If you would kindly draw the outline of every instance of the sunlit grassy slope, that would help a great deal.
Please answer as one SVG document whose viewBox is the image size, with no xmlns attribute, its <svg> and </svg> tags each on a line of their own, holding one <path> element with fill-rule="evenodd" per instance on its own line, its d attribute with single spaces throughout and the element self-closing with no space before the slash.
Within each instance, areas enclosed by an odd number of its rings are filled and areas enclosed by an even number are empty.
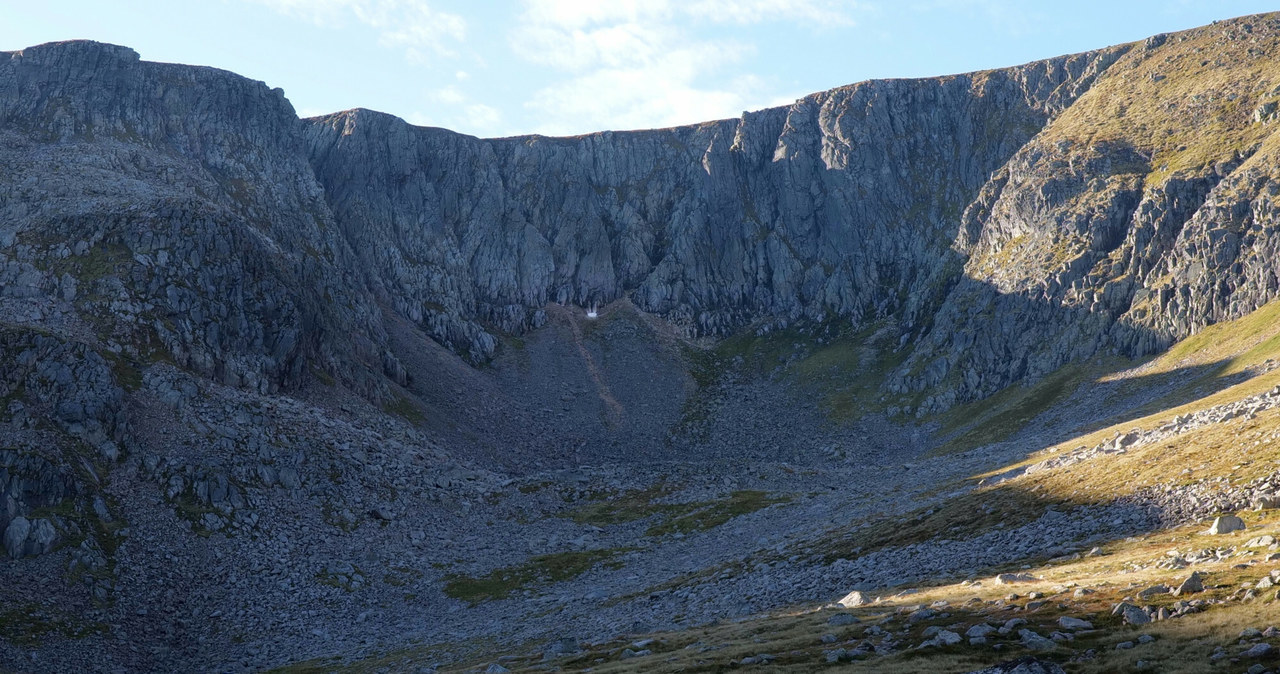
<svg viewBox="0 0 1280 674">
<path fill-rule="evenodd" d="M 1045 449 L 1055 451 L 1098 442 L 1109 433 L 1114 433 L 1113 424 L 1148 428 L 1158 426 L 1189 410 L 1219 404 L 1258 393 L 1280 381 L 1276 376 L 1249 376 L 1270 367 L 1269 362 L 1280 362 L 1280 301 L 1273 301 L 1243 318 L 1209 326 L 1151 360 L 1141 363 L 1108 356 L 1085 363 L 1070 365 L 1034 384 L 1010 387 L 992 397 L 958 407 L 942 416 L 943 430 L 954 434 L 936 453 L 967 450 L 987 443 L 1001 441 L 1024 429 L 1041 414 L 1052 411 L 1082 387 L 1108 399 L 1128 402 L 1113 409 L 1111 418 L 1095 424 L 1098 428 Z M 1160 391 L 1156 395 L 1143 397 L 1143 391 Z"/>
<path fill-rule="evenodd" d="M 678 631 L 585 642 L 582 653 L 544 662 L 539 643 L 425 646 L 386 653 L 367 660 L 303 663 L 291 671 L 378 671 L 411 669 L 444 651 L 484 653 L 455 667 L 459 671 L 483 671 L 495 661 L 514 671 L 672 672 L 789 671 L 963 672 L 1027 654 L 1013 639 L 1000 650 L 967 646 L 917 649 L 931 626 L 963 633 L 973 624 L 1020 618 L 1041 635 L 1050 635 L 1062 615 L 1085 618 L 1099 628 L 1043 655 L 1073 672 L 1244 672 L 1251 662 L 1227 660 L 1211 668 L 1209 654 L 1219 646 L 1238 656 L 1241 629 L 1280 624 L 1280 602 L 1273 587 L 1246 602 L 1232 599 L 1280 564 L 1266 548 L 1245 548 L 1248 538 L 1280 532 L 1280 510 L 1241 513 L 1249 527 L 1243 532 L 1206 538 L 1202 521 L 1101 543 L 1098 553 L 1059 559 L 1009 559 L 1002 567 L 983 569 L 975 579 L 934 578 L 901 597 L 881 588 L 882 601 L 850 611 L 854 624 L 830 625 L 833 609 L 809 603 L 741 620 Z M 1177 417 L 1246 398 L 1280 385 L 1280 300 L 1239 319 L 1205 327 L 1159 356 L 1142 362 L 1106 356 L 1068 366 L 1051 375 L 925 420 L 942 430 L 934 459 L 1000 442 L 1015 459 L 986 473 L 967 476 L 947 489 L 959 494 L 902 515 L 840 526 L 812 545 L 814 564 L 937 539 L 963 539 L 1000 526 L 1011 528 L 1036 520 L 1046 509 L 1108 504 L 1149 487 L 1205 482 L 1220 487 L 1245 483 L 1280 471 L 1280 408 L 1188 430 L 1165 440 L 988 485 L 979 481 L 1138 430 L 1160 429 Z M 1083 161 L 1120 157 L 1099 188 L 1081 193 L 1080 213 L 1103 208 L 1110 190 L 1153 190 L 1175 179 L 1196 176 L 1217 163 L 1273 162 L 1280 152 L 1275 123 L 1260 123 L 1253 112 L 1280 107 L 1280 61 L 1256 56 L 1280 52 L 1274 35 L 1253 35 L 1247 18 L 1133 45 L 1121 59 L 1033 142 L 1045 147 L 1077 148 L 1072 156 Z M 881 384 L 909 355 L 881 324 L 860 331 L 743 335 L 691 354 L 698 387 L 710 390 L 724 371 L 733 369 L 796 382 L 816 395 L 834 423 L 912 403 L 909 397 L 886 398 Z M 1205 578 L 1206 611 L 1137 628 L 1124 625 L 1110 610 L 1119 601 L 1168 607 L 1175 597 L 1136 598 L 1139 591 L 1157 583 L 1175 584 L 1191 572 L 1160 567 L 1170 551 L 1212 548 L 1229 552 L 1220 560 L 1194 566 Z M 1087 243 L 1064 230 L 1009 240 L 967 270 L 1027 267 L 1035 278 L 1086 253 Z M 605 524 L 661 513 L 692 533 L 704 523 L 674 519 L 678 506 L 651 504 L 646 496 L 635 513 L 595 505 L 569 514 L 575 521 Z M 895 634 L 896 652 L 831 666 L 828 651 L 857 645 L 872 624 Z M 1023 570 L 1037 580 L 1012 586 L 995 583 L 994 573 Z M 937 602 L 939 616 L 911 622 L 907 611 Z M 685 416 L 695 422 L 711 408 L 695 395 Z M 1156 641 L 1117 651 L 1143 633 Z M 651 651 L 640 658 L 623 657 L 625 649 Z M 741 664 L 764 653 L 764 664 Z M 1138 301 L 1135 316 L 1153 308 Z M 851 588 L 831 587 L 832 599 Z"/>
<path fill-rule="evenodd" d="M 634 637 L 598 643 L 558 665 L 566 671 L 713 672 L 735 668 L 743 658 L 769 653 L 768 671 L 807 671 L 826 666 L 826 652 L 858 642 L 870 624 L 889 630 L 907 647 L 894 654 L 840 665 L 850 671 L 903 672 L 964 672 L 1025 653 L 1016 644 L 1003 650 L 965 646 L 915 650 L 931 625 L 961 632 L 980 621 L 998 625 L 1015 616 L 1045 636 L 1057 629 L 1056 618 L 1066 615 L 1088 619 L 1101 629 L 1081 635 L 1067 647 L 1043 655 L 1076 672 L 1133 671 L 1142 662 L 1149 672 L 1205 672 L 1211 652 L 1219 646 L 1238 651 L 1238 634 L 1246 627 L 1263 628 L 1280 620 L 1280 605 L 1273 590 L 1249 602 L 1225 601 L 1197 614 L 1135 629 L 1109 614 L 1114 603 L 1127 601 L 1160 606 L 1174 603 L 1175 598 L 1134 599 L 1139 590 L 1160 583 L 1177 584 L 1191 572 L 1157 567 L 1170 549 L 1193 550 L 1208 546 L 1236 550 L 1235 556 L 1193 567 L 1205 576 L 1206 592 L 1196 598 L 1225 600 L 1266 574 L 1275 564 L 1265 564 L 1266 549 L 1244 549 L 1244 542 L 1263 533 L 1280 531 L 1280 512 L 1243 513 L 1249 529 L 1207 540 L 1201 522 L 1103 544 L 1097 555 L 1050 561 L 1030 559 L 988 572 L 1026 568 L 1038 580 L 1013 587 L 982 577 L 975 583 L 942 580 L 919 587 L 918 592 L 851 611 L 860 621 L 848 626 L 829 626 L 830 609 L 809 605 L 740 622 L 656 635 L 643 659 L 621 659 Z M 916 513 L 861 532 L 857 555 L 881 547 L 978 532 L 1001 520 L 1010 525 L 1035 518 L 1046 507 L 1104 503 L 1144 486 L 1223 477 L 1238 484 L 1280 469 L 1280 413 L 1279 409 L 1190 431 L 1169 442 L 1159 442 L 1055 470 L 1022 476 L 995 487 L 983 487 L 930 508 L 933 514 Z M 1122 415 L 1130 418 L 1029 454 L 1025 464 L 1080 446 L 1091 446 L 1132 429 L 1159 427 L 1175 416 L 1244 398 L 1280 384 L 1280 370 L 1248 376 L 1280 358 L 1280 301 L 1236 321 L 1210 327 L 1157 358 L 1124 370 L 1079 368 L 993 402 L 998 407 L 989 418 L 1012 418 L 1022 424 L 1031 413 L 1030 399 L 1041 413 L 1068 399 L 1075 387 L 1108 384 L 1119 397 L 1170 374 L 1175 377 L 1159 396 Z M 904 611 L 944 600 L 946 616 L 910 623 Z M 516 656 L 503 662 L 513 670 L 541 665 L 538 658 Z M 1142 633 L 1157 639 L 1134 649 L 1116 650 L 1116 644 L 1134 640 Z M 1073 662 L 1070 656 L 1091 648 L 1098 654 L 1091 660 Z M 1027 611 L 1029 592 L 1044 594 L 1042 605 Z M 824 633 L 836 636 L 836 645 L 821 642 Z M 990 518 L 979 505 L 991 506 Z"/>
<path fill-rule="evenodd" d="M 878 604 L 848 611 L 859 621 L 849 625 L 830 625 L 833 610 L 813 603 L 743 620 L 668 633 L 622 637 L 586 644 L 583 652 L 553 662 L 560 671 L 627 672 L 717 672 L 740 668 L 743 658 L 770 655 L 765 671 L 810 671 L 828 667 L 827 652 L 859 643 L 871 624 L 893 633 L 899 645 L 895 653 L 839 664 L 839 671 L 912 672 L 963 672 L 1026 654 L 1013 638 L 1001 649 L 967 646 L 917 649 L 931 626 L 961 633 L 981 621 L 997 626 L 1014 617 L 1028 620 L 1026 627 L 1048 636 L 1062 615 L 1087 619 L 1100 629 L 1075 635 L 1075 641 L 1040 656 L 1062 663 L 1070 672 L 1135 671 L 1188 672 L 1205 671 L 1214 648 L 1223 647 L 1236 654 L 1241 629 L 1280 623 L 1280 604 L 1273 589 L 1250 601 L 1238 601 L 1239 594 L 1280 562 L 1267 563 L 1268 549 L 1244 547 L 1247 540 L 1265 533 L 1280 533 L 1280 511 L 1242 512 L 1247 530 L 1207 539 L 1202 521 L 1102 544 L 1095 554 L 1055 560 L 1013 560 L 972 580 L 935 579 L 900 597 L 885 589 Z M 861 529 L 855 542 L 834 535 L 826 552 L 833 558 L 939 537 L 962 538 L 1002 522 L 1007 526 L 1035 519 L 1049 505 L 1062 508 L 1107 502 L 1145 486 L 1222 477 L 1238 484 L 1280 469 L 1280 408 L 1189 431 L 1168 442 L 1159 442 L 1054 470 L 1017 477 L 997 486 L 979 487 L 919 512 Z M 1156 428 L 1178 415 L 1237 400 L 1280 384 L 1280 370 L 1267 372 L 1268 361 L 1280 361 L 1280 301 L 1241 319 L 1210 327 L 1154 359 L 1122 369 L 1080 367 L 988 404 L 995 407 L 986 418 L 1006 418 L 1019 425 L 1035 414 L 1080 399 L 1078 387 L 1098 386 L 1122 398 L 1156 381 L 1166 384 L 1156 398 L 1116 412 L 1123 420 L 1045 448 L 1027 446 L 1026 464 L 1081 446 L 1091 446 L 1134 428 Z M 1189 551 L 1209 547 L 1235 551 L 1228 557 L 1193 567 L 1205 577 L 1206 591 L 1195 598 L 1221 601 L 1196 614 L 1140 627 L 1127 626 L 1110 611 L 1121 600 L 1156 606 L 1171 606 L 1175 597 L 1135 598 L 1140 590 L 1161 583 L 1177 585 L 1192 569 L 1172 570 L 1157 565 L 1171 549 Z M 303 663 L 287 671 L 382 671 L 432 659 L 441 645 L 396 650 L 367 660 Z M 540 671 L 547 666 L 535 644 L 475 645 L 460 649 L 486 653 L 482 659 L 459 663 L 457 671 L 482 671 L 503 652 L 502 665 L 514 671 Z M 994 574 L 1013 570 L 1029 572 L 1037 580 L 1012 586 L 994 582 Z M 909 610 L 938 603 L 938 617 L 908 621 Z M 1132 649 L 1115 648 L 1144 634 L 1156 639 Z M 651 651 L 640 658 L 623 658 L 625 649 Z M 1072 658 L 1088 649 L 1096 651 L 1092 660 Z M 1245 671 L 1227 661 L 1220 671 Z M 823 643 L 823 635 L 834 635 L 835 643 Z M 833 598 L 848 588 L 832 587 Z"/>
<path fill-rule="evenodd" d="M 783 612 L 677 632 L 646 635 L 619 638 L 588 644 L 583 652 L 554 662 L 560 671 L 627 672 L 720 672 L 746 667 L 741 660 L 763 654 L 771 656 L 767 664 L 750 670 L 800 672 L 819 670 L 893 672 L 965 672 L 1024 655 L 1016 636 L 991 638 L 1005 643 L 1001 649 L 969 646 L 921 649 L 913 647 L 927 639 L 926 630 L 942 628 L 962 634 L 980 622 L 998 626 L 1015 617 L 1027 621 L 1023 627 L 1046 636 L 1061 629 L 1056 620 L 1065 615 L 1091 621 L 1096 629 L 1075 634 L 1075 640 L 1039 656 L 1064 664 L 1069 671 L 1087 673 L 1135 671 L 1143 661 L 1148 672 L 1208 672 L 1211 652 L 1222 646 L 1235 656 L 1241 631 L 1247 627 L 1264 628 L 1280 621 L 1280 602 L 1274 601 L 1274 591 L 1251 601 L 1228 600 L 1268 573 L 1267 550 L 1243 548 L 1249 538 L 1280 528 L 1280 515 L 1273 513 L 1246 514 L 1249 530 L 1213 539 L 1213 546 L 1240 551 L 1235 556 L 1194 566 L 1204 579 L 1205 591 L 1182 599 L 1225 600 L 1203 612 L 1178 619 L 1137 627 L 1126 625 L 1110 611 L 1120 601 L 1168 608 L 1179 599 L 1168 595 L 1142 599 L 1136 593 L 1157 584 L 1176 585 L 1192 571 L 1156 568 L 1170 549 L 1193 550 L 1208 545 L 1197 526 L 1188 526 L 1110 543 L 1091 556 L 1036 565 L 1026 570 L 1035 580 L 1014 585 L 1000 584 L 991 576 L 921 588 L 905 596 L 884 598 L 870 606 L 838 611 L 818 605 L 805 605 Z M 895 654 L 829 665 L 825 654 L 860 643 L 872 625 L 891 633 L 901 645 Z M 547 667 L 540 654 L 513 654 L 501 662 L 514 671 L 539 671 Z M 934 606 L 937 616 L 918 620 L 909 618 L 910 612 L 924 606 Z M 1135 642 L 1143 634 L 1156 639 L 1131 649 L 1116 649 L 1123 642 Z M 857 622 L 832 625 L 832 615 L 850 613 Z M 1092 648 L 1094 658 L 1075 662 L 1072 656 Z M 623 651 L 650 650 L 640 658 L 623 658 Z M 471 662 L 456 669 L 483 668 L 492 660 Z M 1226 662 L 1214 671 L 1244 671 Z"/>
</svg>

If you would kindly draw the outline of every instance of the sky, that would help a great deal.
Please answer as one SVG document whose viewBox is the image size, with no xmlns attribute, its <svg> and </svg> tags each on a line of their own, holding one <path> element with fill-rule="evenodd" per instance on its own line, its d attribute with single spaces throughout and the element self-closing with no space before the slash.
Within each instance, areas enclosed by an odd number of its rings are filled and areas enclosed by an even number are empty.
<svg viewBox="0 0 1280 674">
<path fill-rule="evenodd" d="M 146 60 L 217 66 L 283 89 L 301 117 L 360 107 L 391 113 L 416 124 L 444 127 L 481 137 L 525 134 L 572 135 L 608 129 L 656 128 L 739 116 L 743 111 L 788 104 L 807 94 L 867 79 L 932 76 L 1006 66 L 1125 42 L 1235 16 L 1273 10 L 1276 3 L 1248 0 L 689 0 L 41 0 L 0 0 L 0 50 L 8 51 L 51 41 L 83 38 L 131 46 Z"/>
</svg>

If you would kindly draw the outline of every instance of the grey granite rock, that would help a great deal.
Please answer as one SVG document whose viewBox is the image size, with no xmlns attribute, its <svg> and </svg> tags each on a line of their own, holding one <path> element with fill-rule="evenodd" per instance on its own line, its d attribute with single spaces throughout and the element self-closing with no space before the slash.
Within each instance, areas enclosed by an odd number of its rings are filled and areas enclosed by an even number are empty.
<svg viewBox="0 0 1280 674">
<path fill-rule="evenodd" d="M 1145 354 L 1215 322 L 1245 314 L 1276 295 L 1275 149 L 1265 140 L 1271 113 L 1250 85 L 1233 121 L 1255 125 L 1224 154 L 1164 170 L 1138 138 L 1075 133 L 1116 119 L 1087 113 L 1105 87 L 1151 77 L 1182 35 L 981 73 L 854 84 L 732 119 L 670 129 L 554 138 L 477 139 L 359 109 L 300 121 L 280 91 L 220 70 L 142 62 L 132 50 L 82 41 L 0 54 L 0 523 L 7 552 L 4 583 L 22 601 L 76 607 L 113 632 L 42 645 L 38 664 L 4 645 L 5 664 L 17 669 L 183 671 L 194 668 L 265 669 L 326 654 L 371 655 L 372 645 L 417 638 L 541 644 L 554 635 L 661 631 L 897 583 L 987 573 L 1020 559 L 1061 555 L 1151 526 L 1160 507 L 1184 522 L 1280 490 L 1274 479 L 1209 495 L 1203 485 L 1044 515 L 1026 524 L 866 551 L 829 565 L 796 553 L 831 523 L 897 516 L 1023 448 L 993 446 L 902 465 L 936 438 L 876 417 L 826 459 L 786 464 L 782 455 L 833 429 L 817 403 L 776 393 L 790 385 L 770 372 L 834 335 L 859 335 L 893 416 L 927 415 L 1101 353 Z M 564 513 L 589 501 L 653 489 L 657 475 L 682 491 L 661 496 L 663 510 L 761 487 L 802 496 L 703 530 L 644 537 L 645 519 L 589 528 Z M 443 589 L 456 579 L 497 577 L 532 560 L 626 550 L 583 572 L 583 587 L 553 581 L 466 609 Z M 1047 460 L 1024 472 L 1107 455 L 1280 404 L 1270 392 Z M 775 338 L 778 363 L 709 383 L 691 362 L 720 337 Z M 874 639 L 835 652 L 837 660 L 899 651 L 914 643 L 878 627 L 852 630 Z M 610 475 L 558 474 L 559 468 L 608 467 L 605 455 L 630 462 Z M 1212 28 L 1216 51 L 1270 49 L 1223 42 L 1233 30 Z M 710 582 L 666 583 L 711 568 L 733 569 Z M 702 437 L 679 423 L 700 413 L 715 432 Z M 722 464 L 681 464 L 706 445 Z M 545 650 L 552 660 L 582 650 L 572 639 Z M 1150 621 L 1145 609 L 1124 604 L 1126 622 Z M 1148 100 L 1167 107 L 1195 101 L 1181 95 Z M 1023 630 L 1027 644 L 1051 648 L 1053 641 Z"/>
<path fill-rule="evenodd" d="M 25 556 L 25 546 L 28 536 L 31 531 L 31 523 L 24 517 L 19 516 L 13 519 L 3 531 L 3 544 L 10 558 L 17 559 Z"/>
<path fill-rule="evenodd" d="M 99 341 L 118 343 L 133 362 L 163 357 L 220 381 L 265 392 L 297 385 L 318 371 L 377 395 L 414 377 L 388 336 L 387 309 L 475 363 L 493 357 L 501 334 L 533 330 L 547 323 L 549 303 L 590 307 L 625 298 L 694 336 L 839 324 L 856 329 L 886 321 L 909 356 L 884 385 L 888 393 L 922 399 L 912 414 L 946 409 L 1108 348 L 1145 354 L 1208 323 L 1240 315 L 1273 297 L 1268 208 L 1258 186 L 1269 163 L 1245 156 L 1138 190 L 1118 167 L 1143 166 L 1143 154 L 1121 142 L 1086 145 L 1035 139 L 1113 69 L 1132 70 L 1163 50 L 1116 47 L 975 74 L 860 83 L 804 97 L 794 104 L 694 126 L 560 138 L 477 139 L 361 109 L 300 121 L 279 90 L 218 70 L 142 62 L 132 50 L 87 41 L 35 46 L 0 58 L 0 115 L 6 140 L 0 162 L 10 173 L 58 177 L 1 186 L 0 297 L 30 305 L 36 298 L 71 306 Z M 1069 247 L 1069 265 L 1058 271 L 1034 256 L 991 267 L 1025 239 Z M 1208 284 L 1240 259 L 1239 280 L 1229 290 Z M 1096 192 L 1102 200 L 1087 215 L 1081 199 Z M 1125 258 L 1100 271 L 1101 260 L 1119 251 Z"/>
</svg>

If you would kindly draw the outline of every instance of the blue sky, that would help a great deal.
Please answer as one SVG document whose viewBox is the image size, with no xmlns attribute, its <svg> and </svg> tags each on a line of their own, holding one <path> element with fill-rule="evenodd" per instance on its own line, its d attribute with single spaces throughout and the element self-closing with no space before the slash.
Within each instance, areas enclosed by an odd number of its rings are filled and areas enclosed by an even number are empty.
<svg viewBox="0 0 1280 674">
<path fill-rule="evenodd" d="M 1274 3 L 1246 0 L 1126 0 L 1055 2 L 1027 0 L 510 0 L 486 2 L 451 0 L 0 0 L 0 50 L 13 50 L 48 41 L 85 38 L 133 46 L 145 59 L 216 66 L 281 87 L 303 117 L 360 106 L 388 112 L 418 124 L 441 126 L 481 136 L 539 133 L 562 135 L 609 129 L 653 128 L 735 116 L 746 110 L 788 103 L 806 94 L 870 78 L 929 76 L 1010 65 L 1095 48 L 1274 8 Z"/>
</svg>

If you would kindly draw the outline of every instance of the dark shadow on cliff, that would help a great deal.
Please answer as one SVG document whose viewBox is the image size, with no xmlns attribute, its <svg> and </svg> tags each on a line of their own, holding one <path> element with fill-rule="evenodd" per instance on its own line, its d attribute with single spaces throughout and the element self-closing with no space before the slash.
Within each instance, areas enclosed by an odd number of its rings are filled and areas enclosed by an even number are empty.
<svg viewBox="0 0 1280 674">
<path fill-rule="evenodd" d="M 1116 354 L 1126 345 L 1158 342 L 1161 336 L 1072 309 L 1008 294 L 995 296 L 999 311 L 942 336 L 926 328 L 909 331 L 892 313 L 857 327 L 840 320 L 797 326 L 756 337 L 749 329 L 712 345 L 681 338 L 673 326 L 623 301 L 607 307 L 593 320 L 574 307 L 548 306 L 548 324 L 522 335 L 504 337 L 495 360 L 477 369 L 438 345 L 415 326 L 389 312 L 393 348 L 411 376 L 408 391 L 424 408 L 422 425 L 465 455 L 527 470 L 612 462 L 725 459 L 820 461 L 819 449 L 835 444 L 870 458 L 906 460 L 931 450 L 943 453 L 1013 440 L 1027 454 L 1087 432 L 1182 405 L 1247 380 L 1259 372 L 1234 355 L 1145 374 L 1138 368 L 1145 361 Z M 1011 385 L 942 413 L 917 414 L 923 400 L 954 388 L 962 371 L 998 361 Z M 889 377 L 906 370 L 913 355 L 926 371 L 937 358 L 950 359 L 950 371 L 934 387 L 892 394 Z M 1066 349 L 1091 322 L 1099 325 L 1088 348 Z M 1044 326 L 1034 343 L 1014 329 L 1027 325 Z"/>
<path fill-rule="evenodd" d="M 1068 365 L 1033 384 L 1011 386 L 989 398 L 966 404 L 942 416 L 941 443 L 933 451 L 936 455 L 963 451 L 994 443 L 1026 442 L 1028 454 L 1110 426 L 1122 424 L 1195 402 L 1262 374 L 1257 368 L 1225 374 L 1233 360 L 1225 359 L 1210 363 L 1189 366 L 1154 374 L 1138 375 L 1122 379 L 1110 379 L 1113 375 L 1141 366 L 1141 360 L 1108 367 L 1105 361 L 1096 360 Z"/>
<path fill-rule="evenodd" d="M 1118 505 L 1111 500 L 1098 501 L 1033 492 L 1019 485 L 1000 485 L 993 488 L 969 491 L 953 498 L 899 515 L 871 518 L 856 528 L 834 531 L 825 543 L 814 547 L 828 563 L 843 558 L 853 559 L 876 552 L 934 541 L 967 541 L 990 533 L 1012 532 L 1031 525 L 1052 512 L 1049 519 L 1106 508 L 1106 522 L 1095 531 L 1077 538 L 1059 536 L 1054 540 L 1035 541 L 1034 531 L 1023 540 L 1029 547 L 1024 553 L 993 562 L 974 561 L 974 566 L 961 572 L 961 576 L 993 569 L 1034 557 L 1049 558 L 1067 554 L 1086 544 L 1092 546 L 1156 528 L 1157 523 L 1150 508 L 1131 504 Z M 923 574 L 906 582 L 916 582 L 937 573 L 924 570 Z M 1042 533 L 1053 533 L 1047 525 Z"/>
<path fill-rule="evenodd" d="M 1212 325 L 1161 353 L 1141 360 L 1106 355 L 1067 365 L 1034 383 L 1011 386 L 989 398 L 962 405 L 943 416 L 942 435 L 946 441 L 934 451 L 941 454 L 1006 441 L 1021 445 L 1026 454 L 1114 425 L 1120 425 L 1202 400 L 1196 409 L 1226 402 L 1257 392 L 1250 388 L 1237 394 L 1212 399 L 1216 394 L 1272 371 L 1280 355 L 1280 336 L 1274 318 L 1280 310 L 1280 303 L 1273 302 L 1239 319 Z"/>
</svg>

